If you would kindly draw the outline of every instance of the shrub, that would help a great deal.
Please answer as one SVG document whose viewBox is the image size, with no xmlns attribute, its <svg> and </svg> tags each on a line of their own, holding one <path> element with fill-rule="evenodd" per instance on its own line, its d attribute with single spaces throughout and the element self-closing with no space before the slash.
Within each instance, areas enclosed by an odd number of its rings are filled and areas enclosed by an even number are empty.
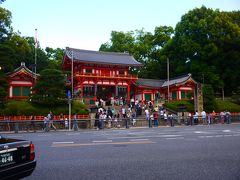
<svg viewBox="0 0 240 180">
<path fill-rule="evenodd" d="M 221 112 L 219 111 L 224 111 L 226 110 L 232 112 L 240 112 L 240 105 L 233 103 L 229 101 L 216 100 L 217 106 L 216 111 Z"/>
<path fill-rule="evenodd" d="M 68 104 L 65 103 L 64 105 L 61 104 L 50 109 L 48 107 L 40 104 L 31 104 L 29 101 L 23 100 L 20 101 L 12 100 L 5 104 L 4 110 L 3 108 L 2 110 L 1 108 L 0 115 L 13 116 L 22 116 L 27 115 L 25 116 L 35 115 L 46 116 L 49 112 L 50 110 L 52 111 L 54 115 L 60 115 L 61 113 L 66 114 L 70 113 L 69 112 Z M 78 101 L 73 101 L 72 106 L 72 114 L 89 114 L 89 111 L 86 106 L 82 103 Z"/>
<path fill-rule="evenodd" d="M 167 103 L 164 104 L 165 107 L 173 110 L 178 112 L 179 111 L 181 110 L 179 108 L 183 106 L 186 107 L 186 111 L 191 112 L 195 111 L 194 110 L 194 107 L 193 100 L 180 100 L 178 101 L 171 101 Z"/>
</svg>

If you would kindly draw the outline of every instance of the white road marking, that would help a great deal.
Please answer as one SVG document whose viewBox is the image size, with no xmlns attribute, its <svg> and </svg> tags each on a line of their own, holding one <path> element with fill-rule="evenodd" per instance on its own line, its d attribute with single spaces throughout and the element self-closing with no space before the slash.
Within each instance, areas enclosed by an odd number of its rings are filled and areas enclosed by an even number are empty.
<svg viewBox="0 0 240 180">
<path fill-rule="evenodd" d="M 53 144 L 73 144 L 75 142 L 70 141 L 72 142 L 53 142 Z"/>
<path fill-rule="evenodd" d="M 37 136 L 44 136 L 42 137 L 49 136 L 53 136 L 50 134 L 41 134 Z"/>
<path fill-rule="evenodd" d="M 106 139 L 126 139 L 141 138 L 161 138 L 176 137 L 180 137 L 183 135 L 155 135 L 157 136 L 151 135 L 153 136 L 140 136 L 130 137 L 126 136 L 120 137 L 109 137 Z"/>
<path fill-rule="evenodd" d="M 104 140 L 100 141 L 91 141 L 94 143 L 105 143 L 112 142 L 112 140 Z"/>
<path fill-rule="evenodd" d="M 65 135 L 71 136 L 74 135 L 79 135 L 81 133 L 69 133 Z"/>
<path fill-rule="evenodd" d="M 227 132 L 231 132 L 231 130 L 223 130 L 222 132 L 229 133 Z"/>
<path fill-rule="evenodd" d="M 210 132 L 200 131 L 196 131 L 193 133 L 202 134 L 208 134 Z"/>
</svg>

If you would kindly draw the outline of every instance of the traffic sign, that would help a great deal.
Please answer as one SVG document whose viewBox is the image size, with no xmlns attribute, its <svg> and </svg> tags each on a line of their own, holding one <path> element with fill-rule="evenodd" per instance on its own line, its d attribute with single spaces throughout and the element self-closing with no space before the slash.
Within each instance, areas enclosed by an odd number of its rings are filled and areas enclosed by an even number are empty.
<svg viewBox="0 0 240 180">
<path fill-rule="evenodd" d="M 71 92 L 72 91 L 68 90 L 67 95 L 67 96 L 70 100 L 71 96 Z"/>
</svg>

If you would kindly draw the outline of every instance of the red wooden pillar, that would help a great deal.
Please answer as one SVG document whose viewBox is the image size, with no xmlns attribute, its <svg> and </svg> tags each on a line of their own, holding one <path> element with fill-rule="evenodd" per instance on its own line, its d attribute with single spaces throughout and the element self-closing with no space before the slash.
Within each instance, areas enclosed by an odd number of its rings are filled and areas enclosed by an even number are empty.
<svg viewBox="0 0 240 180">
<path fill-rule="evenodd" d="M 130 102 L 130 87 L 128 83 L 127 90 L 127 101 Z"/>
<path fill-rule="evenodd" d="M 97 99 L 97 82 L 95 82 L 94 89 L 94 101 L 98 100 Z"/>
<path fill-rule="evenodd" d="M 84 87 L 82 83 L 81 85 L 81 95 L 82 99 L 84 95 L 84 91 L 83 87 Z"/>
</svg>

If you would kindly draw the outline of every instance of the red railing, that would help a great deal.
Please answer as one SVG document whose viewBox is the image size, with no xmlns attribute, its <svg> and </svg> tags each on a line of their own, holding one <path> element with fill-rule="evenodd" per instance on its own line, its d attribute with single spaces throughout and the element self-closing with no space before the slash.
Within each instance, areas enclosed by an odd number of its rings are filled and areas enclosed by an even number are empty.
<svg viewBox="0 0 240 180">
<path fill-rule="evenodd" d="M 33 116 L 0 116 L 0 120 L 31 120 L 31 117 Z M 89 115 L 77 115 L 77 119 L 89 119 Z M 44 116 L 35 116 L 35 120 L 43 120 L 44 118 Z M 55 115 L 54 118 L 54 120 L 61 120 L 61 119 L 60 115 Z M 69 117 L 69 115 L 63 115 L 62 119 L 68 119 Z M 71 118 L 72 120 L 74 117 L 74 115 L 72 115 Z"/>
<path fill-rule="evenodd" d="M 118 75 L 114 74 L 114 76 L 112 73 L 112 75 L 109 73 L 95 74 L 97 73 L 92 74 L 94 73 L 89 74 L 91 73 L 77 73 L 73 76 L 78 77 L 98 77 L 113 78 L 117 78 L 136 79 L 137 77 L 137 75 L 129 75 L 131 74 L 125 75 Z"/>
</svg>

